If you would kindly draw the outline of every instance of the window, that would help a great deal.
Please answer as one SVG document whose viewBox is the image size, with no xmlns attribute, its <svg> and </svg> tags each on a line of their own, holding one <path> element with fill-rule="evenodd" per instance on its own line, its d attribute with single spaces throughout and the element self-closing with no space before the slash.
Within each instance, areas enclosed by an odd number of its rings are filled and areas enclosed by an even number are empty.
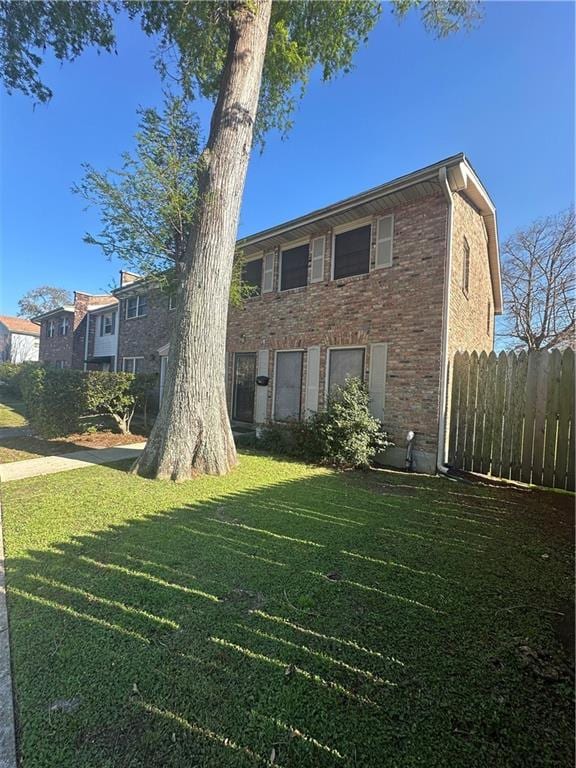
<svg viewBox="0 0 576 768">
<path fill-rule="evenodd" d="M 100 336 L 106 335 L 110 335 L 114 334 L 115 326 L 115 313 L 110 313 L 100 316 Z"/>
<path fill-rule="evenodd" d="M 65 367 L 65 361 L 63 360 L 57 360 L 54 364 L 57 369 L 64 369 Z"/>
<path fill-rule="evenodd" d="M 350 276 L 369 273 L 370 264 L 370 254 L 371 224 L 336 234 L 334 238 L 334 261 L 333 274 L 334 280 Z"/>
<path fill-rule="evenodd" d="M 147 312 L 147 297 L 143 295 L 140 295 L 131 297 L 126 300 L 126 313 L 125 315 L 126 319 L 131 319 L 144 316 Z"/>
<path fill-rule="evenodd" d="M 58 322 L 58 336 L 66 336 L 68 333 L 70 322 L 68 317 L 61 317 Z"/>
<path fill-rule="evenodd" d="M 281 291 L 299 287 L 306 286 L 308 281 L 309 243 L 281 251 L 280 286 Z"/>
<path fill-rule="evenodd" d="M 143 357 L 124 357 L 122 360 L 122 372 L 133 373 L 142 373 Z"/>
<path fill-rule="evenodd" d="M 487 335 L 490 335 L 491 331 L 491 305 L 490 301 L 488 301 L 487 306 L 487 318 L 486 329 Z"/>
<path fill-rule="evenodd" d="M 242 268 L 242 282 L 248 286 L 253 288 L 252 295 L 260 295 L 261 291 L 262 279 L 263 259 L 259 258 L 245 263 Z"/>
<path fill-rule="evenodd" d="M 365 352 L 364 348 L 338 348 L 329 350 L 328 379 L 328 393 L 331 394 L 335 387 L 343 387 L 347 378 L 358 378 L 363 381 L 364 379 L 364 360 Z"/>
<path fill-rule="evenodd" d="M 177 297 L 175 293 L 170 293 L 169 296 L 168 309 L 171 310 L 175 309 L 177 300 Z"/>
<path fill-rule="evenodd" d="M 299 419 L 301 414 L 302 375 L 303 363 L 303 351 L 287 351 L 276 353 L 274 403 L 274 418 L 278 420 Z"/>
<path fill-rule="evenodd" d="M 47 324 L 46 329 L 46 334 L 48 338 L 50 338 L 54 337 L 55 333 L 55 323 L 53 320 L 49 320 Z"/>
<path fill-rule="evenodd" d="M 462 290 L 467 297 L 469 293 L 470 265 L 470 250 L 468 242 L 464 237 L 463 246 L 463 260 L 462 283 Z"/>
</svg>

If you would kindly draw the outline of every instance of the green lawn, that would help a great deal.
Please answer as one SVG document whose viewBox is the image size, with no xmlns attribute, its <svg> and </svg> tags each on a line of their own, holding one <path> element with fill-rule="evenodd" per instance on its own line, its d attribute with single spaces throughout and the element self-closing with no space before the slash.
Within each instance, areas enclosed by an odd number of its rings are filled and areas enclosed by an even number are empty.
<svg viewBox="0 0 576 768">
<path fill-rule="evenodd" d="M 23 402 L 13 399 L 4 393 L 0 393 L 0 428 L 25 426 L 27 422 L 25 415 Z"/>
<path fill-rule="evenodd" d="M 343 474 L 245 453 L 239 469 L 226 478 L 206 478 L 177 486 L 128 476 L 121 464 L 7 484 L 3 487 L 8 593 L 22 768 L 223 768 L 269 764 L 290 767 L 393 767 L 569 766 L 572 759 L 571 685 L 562 634 L 572 581 L 571 497 L 555 493 L 506 491 L 396 473 Z"/>
</svg>

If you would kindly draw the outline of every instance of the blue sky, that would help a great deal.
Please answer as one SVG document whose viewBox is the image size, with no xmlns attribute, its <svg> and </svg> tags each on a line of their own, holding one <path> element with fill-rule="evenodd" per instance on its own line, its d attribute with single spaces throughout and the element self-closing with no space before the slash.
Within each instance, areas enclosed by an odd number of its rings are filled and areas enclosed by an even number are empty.
<svg viewBox="0 0 576 768">
<path fill-rule="evenodd" d="M 256 231 L 376 185 L 460 151 L 467 154 L 496 203 L 501 239 L 537 217 L 557 212 L 574 202 L 574 5 L 570 2 L 487 2 L 483 23 L 473 31 L 438 41 L 424 31 L 415 13 L 399 25 L 386 9 L 367 46 L 357 55 L 353 72 L 325 85 L 314 77 L 295 117 L 295 126 L 286 141 L 270 135 L 263 155 L 255 152 L 250 165 L 241 218 L 240 235 Z M 117 167 L 120 153 L 130 148 L 137 124 L 136 107 L 160 105 L 162 86 L 151 62 L 152 41 L 125 20 L 118 26 L 118 56 L 86 52 L 76 61 L 61 66 L 47 57 L 43 75 L 55 94 L 50 104 L 35 106 L 21 94 L 1 95 L 0 313 L 16 314 L 18 297 L 37 285 L 48 284 L 96 293 L 105 291 L 117 278 L 120 263 L 107 261 L 97 249 L 81 242 L 85 231 L 98 232 L 98 216 L 69 191 L 72 184 L 81 178 L 81 162 L 89 162 L 98 168 Z M 207 104 L 199 104 L 199 113 L 206 126 L 209 113 Z"/>
</svg>

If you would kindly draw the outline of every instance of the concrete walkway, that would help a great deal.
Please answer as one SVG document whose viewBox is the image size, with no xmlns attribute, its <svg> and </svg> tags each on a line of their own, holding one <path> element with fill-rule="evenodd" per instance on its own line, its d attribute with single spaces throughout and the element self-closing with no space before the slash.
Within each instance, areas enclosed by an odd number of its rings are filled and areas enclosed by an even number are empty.
<svg viewBox="0 0 576 768">
<path fill-rule="evenodd" d="M 7 463 L 0 466 L 0 482 L 6 482 L 67 471 L 102 464 L 130 459 L 136 460 L 145 445 L 144 441 L 137 443 L 107 448 L 82 450 L 67 454 L 63 454 Z"/>
<path fill-rule="evenodd" d="M 27 437 L 33 435 L 32 430 L 28 427 L 24 426 L 22 427 L 6 427 L 0 428 L 0 441 L 4 439 L 11 439 L 17 437 Z"/>
</svg>

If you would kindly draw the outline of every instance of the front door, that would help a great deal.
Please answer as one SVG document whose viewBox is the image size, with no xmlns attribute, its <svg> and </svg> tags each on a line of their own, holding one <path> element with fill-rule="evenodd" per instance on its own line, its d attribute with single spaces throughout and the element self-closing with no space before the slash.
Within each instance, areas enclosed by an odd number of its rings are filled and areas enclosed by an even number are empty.
<svg viewBox="0 0 576 768">
<path fill-rule="evenodd" d="M 256 353 L 237 353 L 235 357 L 234 380 L 233 419 L 245 422 L 253 422 L 254 416 L 255 383 L 256 373 Z"/>
</svg>

